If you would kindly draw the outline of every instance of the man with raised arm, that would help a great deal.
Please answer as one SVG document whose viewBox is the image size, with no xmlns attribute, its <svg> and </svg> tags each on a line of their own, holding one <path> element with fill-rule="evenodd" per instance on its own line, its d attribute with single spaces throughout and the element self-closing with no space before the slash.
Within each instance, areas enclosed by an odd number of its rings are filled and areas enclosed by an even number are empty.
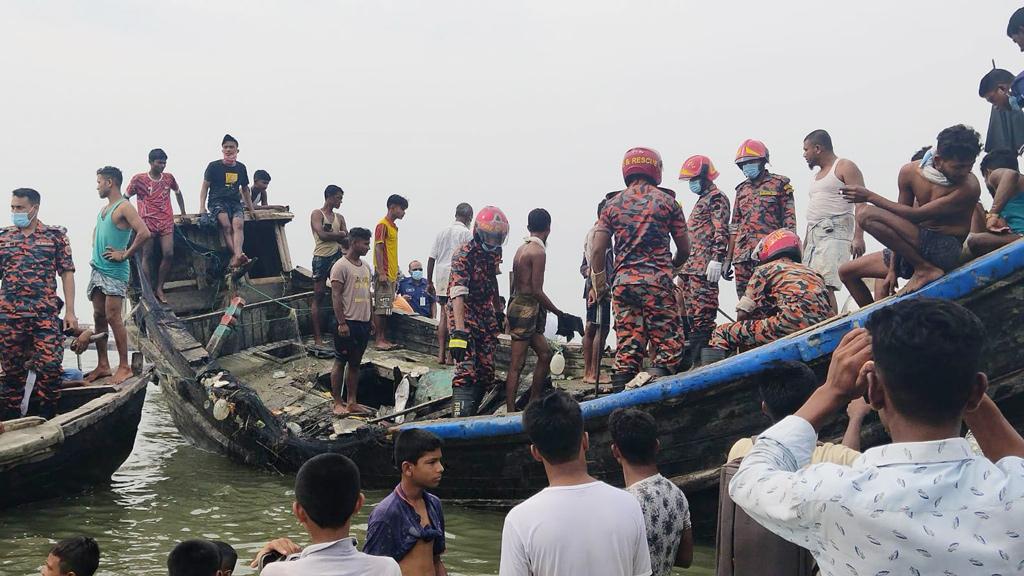
<svg viewBox="0 0 1024 576">
<path fill-rule="evenodd" d="M 903 292 L 914 292 L 959 266 L 963 243 L 970 231 L 973 214 L 980 195 L 980 184 L 971 171 L 981 148 L 980 135 L 970 127 L 960 124 L 942 130 L 938 135 L 936 147 L 928 152 L 920 163 L 910 162 L 901 168 L 898 181 L 900 198 L 895 203 L 859 185 L 844 185 L 841 189 L 848 202 L 871 204 L 861 208 L 856 215 L 859 226 L 886 246 L 885 250 L 863 256 L 840 266 L 840 277 L 858 304 L 863 307 L 872 302 L 873 297 L 862 278 L 884 278 L 881 292 L 887 295 L 894 292 L 897 278 L 909 278 Z"/>
</svg>

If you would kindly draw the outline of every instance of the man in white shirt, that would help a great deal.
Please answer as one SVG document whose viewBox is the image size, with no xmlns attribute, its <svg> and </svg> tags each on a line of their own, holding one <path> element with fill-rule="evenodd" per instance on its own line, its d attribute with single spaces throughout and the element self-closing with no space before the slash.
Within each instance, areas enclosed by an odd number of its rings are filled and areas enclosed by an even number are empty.
<svg viewBox="0 0 1024 576">
<path fill-rule="evenodd" d="M 762 525 L 786 539 L 810 550 L 824 575 L 1010 574 L 1024 569 L 1024 548 L 1020 526 L 1024 495 L 1024 441 L 986 395 L 987 377 L 979 369 L 985 329 L 974 314 L 950 301 L 923 298 L 899 302 L 875 311 L 866 327 L 849 332 L 833 354 L 827 380 L 798 411 L 761 434 L 728 487 L 731 498 Z M 850 468 L 826 463 L 807 467 L 819 428 L 855 397 L 865 394 L 895 443 L 869 449 Z M 968 424 L 988 458 L 975 455 L 959 433 L 962 420 Z"/>
<path fill-rule="evenodd" d="M 564 391 L 556 389 L 548 392 L 529 404 L 523 414 L 524 428 L 531 441 L 531 453 L 534 459 L 543 463 L 549 483 L 548 487 L 511 510 L 505 519 L 501 545 L 500 576 L 646 576 L 652 573 L 643 515 L 639 504 L 632 495 L 595 479 L 588 474 L 586 460 L 589 439 L 584 430 L 582 414 L 578 403 Z"/>
<path fill-rule="evenodd" d="M 455 222 L 444 229 L 436 236 L 428 259 L 427 268 L 428 289 L 430 293 L 436 296 L 439 310 L 437 335 L 438 339 L 438 363 L 447 364 L 448 320 L 448 287 L 450 276 L 452 258 L 456 250 L 472 238 L 472 232 L 468 229 L 475 213 L 469 203 L 461 203 L 456 207 Z M 435 286 L 435 269 L 437 281 Z"/>
<path fill-rule="evenodd" d="M 813 131 L 805 137 L 803 144 L 803 155 L 810 169 L 819 168 L 809 187 L 809 205 L 807 213 L 807 226 L 803 250 L 805 263 L 823 277 L 829 290 L 829 299 L 833 314 L 837 313 L 836 292 L 843 287 L 838 272 L 839 266 L 850 259 L 862 256 L 865 251 L 864 232 L 856 222 L 854 205 L 845 200 L 840 189 L 844 185 L 864 186 L 864 178 L 858 166 L 850 160 L 838 158 L 834 152 L 831 136 L 824 130 L 819 129 Z"/>
<path fill-rule="evenodd" d="M 270 563 L 260 572 L 261 576 L 401 576 L 401 571 L 396 561 L 389 557 L 373 556 L 357 551 L 355 538 L 349 535 L 352 521 L 364 502 L 364 497 L 360 490 L 360 472 L 351 460 L 339 454 L 321 454 L 307 461 L 300 469 L 296 477 L 293 513 L 309 534 L 312 544 L 303 549 L 287 538 L 280 538 L 270 542 L 259 551 L 251 565 L 254 569 L 259 566 L 263 557 L 269 554 L 287 557 L 280 561 Z"/>
</svg>

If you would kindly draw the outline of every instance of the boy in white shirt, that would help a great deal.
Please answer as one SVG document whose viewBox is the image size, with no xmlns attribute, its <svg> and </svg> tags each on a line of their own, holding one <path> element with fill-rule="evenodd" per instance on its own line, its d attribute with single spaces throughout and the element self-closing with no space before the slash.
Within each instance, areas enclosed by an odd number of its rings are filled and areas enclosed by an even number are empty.
<svg viewBox="0 0 1024 576">
<path fill-rule="evenodd" d="M 258 552 L 251 565 L 255 569 L 267 553 L 286 556 L 284 561 L 267 564 L 260 576 L 401 576 L 400 568 L 393 558 L 367 555 L 357 550 L 355 538 L 349 535 L 352 521 L 364 502 L 364 497 L 360 490 L 360 472 L 351 460 L 339 454 L 321 454 L 307 461 L 300 469 L 296 477 L 293 513 L 309 534 L 312 544 L 303 549 L 287 538 L 280 538 L 270 542 Z"/>
</svg>

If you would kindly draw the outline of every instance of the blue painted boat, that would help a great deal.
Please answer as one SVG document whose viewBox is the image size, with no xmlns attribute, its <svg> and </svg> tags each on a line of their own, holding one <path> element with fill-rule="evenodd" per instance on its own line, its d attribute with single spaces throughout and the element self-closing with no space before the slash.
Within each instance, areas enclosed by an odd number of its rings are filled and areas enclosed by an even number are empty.
<svg viewBox="0 0 1024 576">
<path fill-rule="evenodd" d="M 823 377 L 833 350 L 847 331 L 862 325 L 874 311 L 906 298 L 933 297 L 957 300 L 975 312 L 989 328 L 990 341 L 985 360 L 992 383 L 990 392 L 1019 429 L 1024 418 L 1024 356 L 1018 351 L 1024 335 L 1020 312 L 1024 309 L 1024 242 L 1019 241 L 999 251 L 973 261 L 912 294 L 891 298 L 761 347 L 696 370 L 660 380 L 644 387 L 583 402 L 582 408 L 590 438 L 590 472 L 611 483 L 621 483 L 621 473 L 610 452 L 610 441 L 606 428 L 607 416 L 618 407 L 637 407 L 652 412 L 660 426 L 662 450 L 659 463 L 662 473 L 675 479 L 687 491 L 695 508 L 705 508 L 694 515 L 695 523 L 714 520 L 718 470 L 734 440 L 759 433 L 770 423 L 760 412 L 760 402 L 749 378 L 776 360 L 798 360 L 808 363 Z M 543 467 L 531 458 L 520 415 L 412 422 L 398 428 L 424 428 L 445 439 L 445 479 L 438 491 L 444 496 L 457 499 L 502 501 L 526 498 L 546 485 Z M 867 446 L 885 441 L 885 433 L 875 419 L 865 430 Z M 835 422 L 825 430 L 824 436 L 840 436 L 846 417 L 838 414 Z"/>
</svg>

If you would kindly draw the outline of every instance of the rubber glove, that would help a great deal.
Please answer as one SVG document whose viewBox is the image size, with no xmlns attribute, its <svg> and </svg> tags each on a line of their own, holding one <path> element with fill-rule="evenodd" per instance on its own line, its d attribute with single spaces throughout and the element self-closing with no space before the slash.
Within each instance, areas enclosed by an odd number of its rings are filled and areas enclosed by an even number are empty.
<svg viewBox="0 0 1024 576">
<path fill-rule="evenodd" d="M 722 276 L 722 263 L 714 260 L 708 262 L 706 270 L 706 278 L 708 282 L 717 284 Z"/>
</svg>

